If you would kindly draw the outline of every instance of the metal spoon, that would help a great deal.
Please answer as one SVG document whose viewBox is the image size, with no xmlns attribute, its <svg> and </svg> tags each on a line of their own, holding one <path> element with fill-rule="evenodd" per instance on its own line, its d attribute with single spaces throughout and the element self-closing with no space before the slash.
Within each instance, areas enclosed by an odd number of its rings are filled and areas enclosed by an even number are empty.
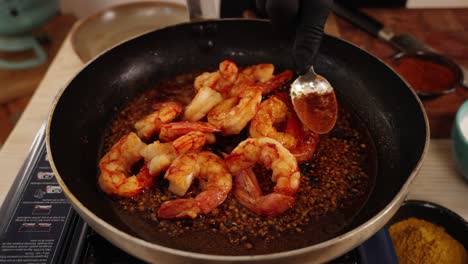
<svg viewBox="0 0 468 264">
<path fill-rule="evenodd" d="M 337 102 L 333 87 L 331 85 L 323 76 L 316 74 L 312 66 L 311 66 L 308 72 L 300 76 L 292 83 L 290 93 L 294 109 L 302 123 L 310 130 L 318 134 L 324 134 L 330 132 L 335 125 L 337 118 L 338 110 Z"/>
</svg>

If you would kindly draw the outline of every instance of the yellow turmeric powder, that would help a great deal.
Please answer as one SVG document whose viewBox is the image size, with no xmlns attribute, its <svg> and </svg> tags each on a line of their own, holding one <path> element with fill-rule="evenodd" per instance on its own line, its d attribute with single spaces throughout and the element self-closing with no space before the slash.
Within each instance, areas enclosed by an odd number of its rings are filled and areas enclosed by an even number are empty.
<svg viewBox="0 0 468 264">
<path fill-rule="evenodd" d="M 464 247 L 443 230 L 445 229 L 424 220 L 414 218 L 410 218 L 399 222 L 392 225 L 389 229 L 390 234 L 398 259 L 401 264 L 411 263 L 412 264 L 420 263 L 429 264 L 467 264 L 468 260 L 467 253 Z"/>
</svg>

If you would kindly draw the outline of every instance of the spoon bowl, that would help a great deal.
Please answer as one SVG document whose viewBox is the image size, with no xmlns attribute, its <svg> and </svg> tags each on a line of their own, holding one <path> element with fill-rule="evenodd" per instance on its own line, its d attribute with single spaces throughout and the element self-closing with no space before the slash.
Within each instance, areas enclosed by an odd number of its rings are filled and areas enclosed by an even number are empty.
<svg viewBox="0 0 468 264">
<path fill-rule="evenodd" d="M 294 109 L 301 122 L 309 129 L 315 133 L 320 134 L 324 134 L 330 132 L 335 125 L 337 119 L 338 109 L 336 97 L 332 86 L 324 77 L 317 74 L 311 66 L 309 71 L 303 75 L 300 76 L 292 83 L 290 93 Z"/>
</svg>

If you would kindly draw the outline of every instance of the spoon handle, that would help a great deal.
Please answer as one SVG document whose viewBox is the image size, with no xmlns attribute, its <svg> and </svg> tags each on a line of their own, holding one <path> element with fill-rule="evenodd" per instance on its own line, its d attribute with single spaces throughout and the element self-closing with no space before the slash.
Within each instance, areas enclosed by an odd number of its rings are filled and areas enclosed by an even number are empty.
<svg viewBox="0 0 468 264">
<path fill-rule="evenodd" d="M 315 80 L 316 80 L 317 76 L 318 76 L 316 72 L 314 70 L 313 66 L 310 66 L 309 70 L 304 74 L 300 76 L 301 80 L 301 82 L 311 82 Z"/>
</svg>

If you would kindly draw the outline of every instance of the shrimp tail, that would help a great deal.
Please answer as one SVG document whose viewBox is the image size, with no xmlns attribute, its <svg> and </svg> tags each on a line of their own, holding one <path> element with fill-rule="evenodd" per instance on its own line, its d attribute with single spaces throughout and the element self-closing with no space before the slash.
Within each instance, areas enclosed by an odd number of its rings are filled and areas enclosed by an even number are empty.
<svg viewBox="0 0 468 264">
<path fill-rule="evenodd" d="M 292 79 L 293 75 L 292 71 L 287 70 L 285 71 L 280 73 L 276 75 L 267 81 L 263 83 L 260 83 L 261 90 L 263 95 L 270 93 L 275 90 L 279 88 L 282 84 Z"/>
<path fill-rule="evenodd" d="M 238 201 L 243 205 L 252 211 L 256 211 L 255 204 L 256 200 L 263 195 L 260 186 L 254 173 L 250 169 L 246 169 L 237 173 L 234 179 L 235 187 L 233 192 Z"/>
<path fill-rule="evenodd" d="M 149 168 L 146 162 L 145 162 L 136 176 L 137 177 L 139 182 L 140 182 L 140 186 L 142 186 L 142 189 L 146 189 L 151 187 L 152 186 L 153 186 L 154 181 L 154 177 L 150 174 L 149 169 Z"/>
<path fill-rule="evenodd" d="M 198 206 L 201 210 L 203 214 L 206 214 L 210 212 L 215 208 L 222 204 L 225 200 L 226 199 L 229 192 L 218 188 L 219 189 L 213 189 L 205 191 L 199 194 L 195 199 L 198 203 Z"/>
<path fill-rule="evenodd" d="M 235 179 L 236 188 L 234 190 L 234 194 L 239 202 L 250 210 L 258 214 L 270 217 L 275 217 L 281 214 L 293 206 L 295 202 L 295 197 L 279 193 L 273 193 L 263 196 L 262 192 L 254 173 L 248 169 L 239 172 L 236 176 Z"/>
<path fill-rule="evenodd" d="M 286 195 L 279 193 L 272 193 L 261 197 L 256 201 L 256 205 L 255 212 L 262 215 L 269 217 L 275 217 L 281 214 L 293 206 L 295 202 L 295 197 Z"/>
<path fill-rule="evenodd" d="M 196 121 L 192 122 L 186 121 L 180 121 L 162 125 L 160 130 L 159 139 L 162 141 L 172 141 L 190 132 L 197 131 L 205 133 L 209 133 L 220 132 L 221 130 L 211 124 L 203 122 Z"/>
<path fill-rule="evenodd" d="M 189 217 L 193 219 L 197 217 L 202 211 L 200 207 L 198 206 L 198 202 L 193 198 L 186 199 L 178 199 L 164 202 L 161 206 L 158 211 L 158 216 L 161 218 L 173 219 L 174 218 L 185 218 Z"/>
</svg>

